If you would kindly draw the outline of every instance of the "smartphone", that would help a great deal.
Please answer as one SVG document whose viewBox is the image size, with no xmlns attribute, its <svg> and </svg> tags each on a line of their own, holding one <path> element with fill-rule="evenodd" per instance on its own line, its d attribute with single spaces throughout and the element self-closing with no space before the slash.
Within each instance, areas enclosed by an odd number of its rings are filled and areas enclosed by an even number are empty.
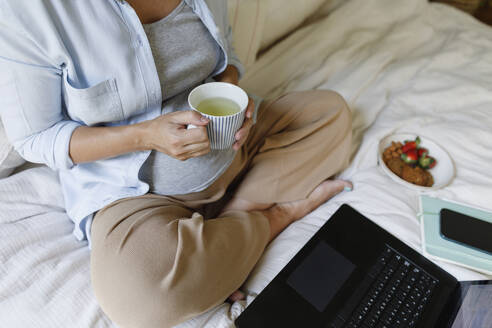
<svg viewBox="0 0 492 328">
<path fill-rule="evenodd" d="M 463 214 L 447 209 L 441 209 L 440 214 L 440 225 L 441 235 L 445 238 L 487 253 L 492 256 L 492 223 Z"/>
</svg>

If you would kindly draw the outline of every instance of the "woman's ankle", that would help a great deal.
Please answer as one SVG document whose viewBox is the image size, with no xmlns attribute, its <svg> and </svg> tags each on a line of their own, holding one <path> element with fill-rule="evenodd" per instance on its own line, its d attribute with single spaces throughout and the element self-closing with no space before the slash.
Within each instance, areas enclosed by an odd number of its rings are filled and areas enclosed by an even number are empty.
<svg viewBox="0 0 492 328">
<path fill-rule="evenodd" d="M 281 207 L 275 204 L 271 207 L 265 210 L 259 211 L 269 220 L 270 226 L 270 237 L 269 242 L 273 240 L 281 232 L 295 220 L 293 216 Z"/>
<path fill-rule="evenodd" d="M 336 195 L 341 192 L 346 188 L 353 188 L 352 184 L 348 181 L 342 180 L 326 180 L 316 187 L 314 191 L 305 199 L 288 202 L 274 204 L 273 206 L 261 212 L 270 220 L 271 236 L 270 242 L 273 239 L 290 224 L 302 218 Z"/>
</svg>

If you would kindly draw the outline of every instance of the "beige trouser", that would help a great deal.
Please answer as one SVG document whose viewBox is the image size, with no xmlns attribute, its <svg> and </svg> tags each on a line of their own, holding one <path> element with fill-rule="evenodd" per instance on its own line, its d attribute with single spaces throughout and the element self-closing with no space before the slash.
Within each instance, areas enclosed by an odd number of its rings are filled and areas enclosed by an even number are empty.
<svg viewBox="0 0 492 328">
<path fill-rule="evenodd" d="M 118 200 L 96 213 L 92 226 L 91 278 L 96 297 L 105 313 L 122 328 L 157 328 L 170 327 L 199 314 L 225 301 L 229 295 L 243 284 L 262 254 L 268 242 L 270 233 L 269 220 L 259 212 L 230 211 L 209 220 L 207 216 L 217 215 L 222 200 L 233 194 L 240 198 L 256 202 L 271 203 L 304 199 L 320 183 L 340 171 L 347 164 L 351 135 L 351 117 L 345 101 L 336 92 L 318 90 L 289 93 L 276 99 L 263 102 L 259 110 L 257 124 L 253 127 L 247 140 L 230 167 L 220 178 L 204 191 L 181 196 L 169 197 L 151 194 Z"/>
</svg>

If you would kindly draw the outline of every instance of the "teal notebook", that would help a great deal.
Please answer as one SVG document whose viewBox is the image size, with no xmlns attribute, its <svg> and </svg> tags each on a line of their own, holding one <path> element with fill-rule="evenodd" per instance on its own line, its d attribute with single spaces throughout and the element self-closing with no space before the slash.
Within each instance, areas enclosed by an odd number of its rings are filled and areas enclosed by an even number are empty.
<svg viewBox="0 0 492 328">
<path fill-rule="evenodd" d="M 492 223 L 492 213 L 487 211 L 457 203 L 427 196 L 421 194 L 420 199 L 420 207 L 421 211 L 420 215 L 421 228 L 423 251 L 426 256 L 463 266 L 488 275 L 492 275 L 492 256 L 484 252 L 477 250 L 447 239 L 443 238 L 440 232 L 440 218 L 439 214 L 441 209 L 446 208 L 464 214 Z"/>
</svg>

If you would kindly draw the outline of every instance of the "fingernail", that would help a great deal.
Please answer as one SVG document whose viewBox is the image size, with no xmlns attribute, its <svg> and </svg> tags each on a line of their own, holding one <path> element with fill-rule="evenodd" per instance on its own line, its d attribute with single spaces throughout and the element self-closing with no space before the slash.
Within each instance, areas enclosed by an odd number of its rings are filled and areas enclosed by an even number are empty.
<svg viewBox="0 0 492 328">
<path fill-rule="evenodd" d="M 345 191 L 349 192 L 353 190 L 353 188 L 351 187 L 345 186 L 344 188 L 344 192 Z"/>
<path fill-rule="evenodd" d="M 209 121 L 208 118 L 207 118 L 203 116 L 202 116 L 200 120 L 203 122 L 208 122 Z"/>
</svg>

